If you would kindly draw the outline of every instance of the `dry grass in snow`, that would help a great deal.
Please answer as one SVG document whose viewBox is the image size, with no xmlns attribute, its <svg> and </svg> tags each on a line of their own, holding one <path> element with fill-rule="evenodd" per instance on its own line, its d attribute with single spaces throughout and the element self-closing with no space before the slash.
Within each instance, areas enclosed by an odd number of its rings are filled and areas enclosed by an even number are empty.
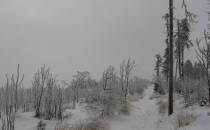
<svg viewBox="0 0 210 130">
<path fill-rule="evenodd" d="M 178 128 L 187 126 L 191 124 L 196 120 L 196 115 L 195 117 L 192 113 L 188 113 L 180 112 L 180 113 L 176 115 L 176 120 L 177 126 Z"/>
<path fill-rule="evenodd" d="M 161 114 L 165 114 L 167 112 L 168 106 L 167 102 L 165 102 L 161 100 L 161 102 L 160 100 L 157 104 L 159 107 L 159 113 Z"/>
<path fill-rule="evenodd" d="M 121 114 L 125 114 L 125 115 L 129 114 L 130 110 L 130 104 L 128 103 L 124 103 L 126 104 L 122 104 L 119 106 L 118 113 Z"/>
<path fill-rule="evenodd" d="M 54 130 L 106 130 L 104 125 L 100 121 L 96 120 L 92 121 L 83 121 L 70 127 L 66 125 L 56 125 Z"/>
</svg>

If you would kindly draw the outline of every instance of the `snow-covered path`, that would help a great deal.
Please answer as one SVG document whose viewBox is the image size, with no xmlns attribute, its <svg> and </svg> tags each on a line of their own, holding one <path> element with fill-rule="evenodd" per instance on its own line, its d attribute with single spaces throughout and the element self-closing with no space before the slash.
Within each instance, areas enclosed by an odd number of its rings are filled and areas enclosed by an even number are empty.
<svg viewBox="0 0 210 130">
<path fill-rule="evenodd" d="M 153 94 L 153 86 L 151 86 L 147 88 L 144 93 L 144 98 L 136 102 L 132 102 L 131 105 L 131 111 L 129 115 L 127 116 L 121 116 L 110 121 L 109 120 L 110 128 L 112 130 L 157 130 L 158 125 L 157 124 L 159 115 L 158 112 L 158 107 L 156 104 L 156 103 L 155 99 L 150 99 L 150 98 Z"/>
</svg>

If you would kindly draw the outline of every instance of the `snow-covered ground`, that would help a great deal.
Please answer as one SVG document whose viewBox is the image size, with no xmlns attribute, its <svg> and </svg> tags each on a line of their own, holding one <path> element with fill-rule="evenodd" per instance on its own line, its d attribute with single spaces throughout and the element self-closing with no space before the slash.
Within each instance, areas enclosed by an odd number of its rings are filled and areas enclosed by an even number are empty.
<svg viewBox="0 0 210 130">
<path fill-rule="evenodd" d="M 197 119 L 190 125 L 182 129 L 185 130 L 206 130 L 210 129 L 210 115 L 207 113 L 210 113 L 210 109 L 206 107 L 203 107 L 195 106 L 191 108 L 190 107 L 190 112 L 194 114 L 195 115 Z"/>
<path fill-rule="evenodd" d="M 147 87 L 149 88 L 145 90 L 144 94 L 144 98 L 140 100 L 135 102 L 131 102 L 131 108 L 130 113 L 127 117 L 127 115 L 122 115 L 115 118 L 111 120 L 109 120 L 110 128 L 112 130 L 156 130 L 157 128 L 157 123 L 159 115 L 158 114 L 158 106 L 156 105 L 156 101 L 151 99 L 150 97 L 153 95 L 153 87 Z"/>
<path fill-rule="evenodd" d="M 154 98 L 150 97 L 154 97 L 153 92 L 153 87 L 151 86 L 145 90 L 144 94 L 144 98 L 139 100 L 140 101 L 131 102 L 131 111 L 129 115 L 124 115 L 118 116 L 108 121 L 108 123 L 110 126 L 110 130 L 179 130 L 177 129 L 184 130 L 206 130 L 210 129 L 210 117 L 208 114 L 210 111 L 209 107 L 203 107 L 195 106 L 185 109 L 183 108 L 183 104 L 181 104 L 182 101 L 180 97 L 181 96 L 175 95 L 175 102 L 174 106 L 176 111 L 173 115 L 169 117 L 167 116 L 167 112 L 164 114 L 159 114 L 159 108 L 157 104 L 157 102 L 161 100 L 166 101 L 167 101 L 167 96 L 161 96 Z M 182 113 L 180 112 L 187 113 L 192 113 L 196 118 L 194 122 L 188 126 L 179 128 L 177 128 L 177 124 L 176 121 L 177 114 Z"/>
<path fill-rule="evenodd" d="M 177 130 L 176 121 L 176 115 L 180 113 L 180 112 L 185 113 L 185 112 L 192 113 L 196 117 L 194 122 L 188 126 L 180 128 L 178 129 L 182 130 L 206 130 L 210 129 L 210 111 L 209 107 L 205 107 L 193 106 L 186 109 L 182 107 L 181 100 L 180 96 L 175 96 L 175 114 L 169 117 L 167 116 L 167 112 L 164 114 L 159 114 L 159 107 L 157 104 L 158 101 L 163 100 L 167 101 L 167 96 L 161 96 L 153 98 L 154 96 L 153 91 L 153 87 L 151 86 L 144 91 L 144 97 L 138 101 L 134 101 L 130 102 L 130 113 L 127 115 L 117 115 L 111 118 L 103 120 L 108 127 L 107 128 L 111 130 L 173 130 Z M 70 109 L 65 112 L 67 113 L 71 113 L 68 119 L 64 120 L 63 124 L 69 125 L 76 124 L 95 116 L 93 113 L 89 113 L 85 104 L 78 104 L 75 110 Z M 35 114 L 32 112 L 27 112 L 25 113 L 21 113 L 17 114 L 15 125 L 16 130 L 36 130 L 37 125 L 40 120 L 32 116 Z M 58 121 L 43 121 L 47 123 L 46 130 L 53 130 Z"/>
<path fill-rule="evenodd" d="M 37 130 L 37 125 L 40 120 L 34 117 L 34 113 L 32 112 L 26 112 L 24 113 L 18 113 L 16 117 L 15 128 L 15 130 Z M 84 104 L 82 105 L 77 104 L 77 109 L 72 110 L 74 109 L 68 110 L 65 112 L 68 114 L 70 114 L 69 118 L 64 120 L 63 123 L 63 124 L 68 125 L 70 125 L 78 123 L 87 119 L 91 117 L 92 116 L 88 114 L 85 108 L 85 106 Z M 47 125 L 46 126 L 46 130 L 54 130 L 56 124 L 60 122 L 58 121 L 48 121 L 44 120 L 44 121 Z"/>
</svg>

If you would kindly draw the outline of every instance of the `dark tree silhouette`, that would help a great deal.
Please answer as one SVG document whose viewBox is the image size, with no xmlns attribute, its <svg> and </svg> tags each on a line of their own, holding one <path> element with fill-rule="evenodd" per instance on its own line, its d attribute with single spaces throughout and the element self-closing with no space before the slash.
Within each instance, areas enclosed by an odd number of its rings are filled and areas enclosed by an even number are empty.
<svg viewBox="0 0 210 130">
<path fill-rule="evenodd" d="M 166 48 L 165 48 L 163 57 L 162 62 L 162 66 L 161 64 L 162 70 L 162 74 L 165 76 L 167 83 L 169 79 L 169 15 L 167 12 L 166 15 L 163 17 L 166 22 L 165 26 L 166 24 L 166 38 L 165 42 L 166 44 Z"/>
<path fill-rule="evenodd" d="M 169 71 L 170 69 L 169 74 L 169 100 L 168 111 L 168 115 L 171 115 L 173 112 L 173 90 L 174 92 L 173 83 L 173 39 L 174 41 L 173 36 L 173 26 L 174 28 L 173 21 L 173 0 L 169 0 L 169 17 L 170 25 L 169 29 L 170 27 L 169 32 L 170 32 L 169 35 L 169 58 L 170 56 L 169 61 L 169 68 L 170 66 Z"/>
<path fill-rule="evenodd" d="M 155 69 L 157 78 L 158 77 L 160 76 L 160 69 L 162 61 L 162 59 L 160 55 L 161 54 L 158 54 L 154 57 L 156 57 L 156 62 Z"/>
<path fill-rule="evenodd" d="M 201 47 L 200 44 L 202 40 L 203 39 L 198 39 L 196 40 L 198 51 L 196 51 L 197 53 L 197 57 L 199 61 L 202 65 L 204 69 L 206 76 L 209 88 L 209 104 L 210 102 L 210 40 L 208 35 L 206 31 L 204 31 L 204 34 L 205 46 Z"/>
</svg>

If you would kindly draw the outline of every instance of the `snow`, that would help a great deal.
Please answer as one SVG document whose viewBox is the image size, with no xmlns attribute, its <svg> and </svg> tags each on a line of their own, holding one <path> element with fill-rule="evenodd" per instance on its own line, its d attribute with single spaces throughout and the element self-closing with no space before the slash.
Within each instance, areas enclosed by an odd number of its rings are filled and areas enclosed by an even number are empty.
<svg viewBox="0 0 210 130">
<path fill-rule="evenodd" d="M 190 126 L 185 127 L 185 130 L 206 130 L 210 129 L 210 116 L 208 114 L 210 111 L 210 109 L 208 107 L 204 107 L 194 106 L 188 111 L 191 111 L 195 116 L 196 114 L 197 118 L 193 123 L 194 124 L 188 125 Z"/>
<path fill-rule="evenodd" d="M 209 107 L 203 107 L 195 106 L 191 108 L 184 109 L 182 104 L 183 100 L 179 95 L 175 95 L 175 99 L 174 108 L 176 112 L 171 116 L 167 116 L 167 112 L 163 115 L 159 114 L 158 112 L 159 108 L 158 107 L 157 102 L 161 100 L 166 101 L 168 96 L 157 96 L 156 98 L 152 98 L 150 97 L 154 97 L 153 92 L 153 87 L 151 86 L 145 90 L 144 94 L 144 98 L 139 100 L 140 101 L 131 102 L 131 110 L 130 115 L 121 115 L 112 119 L 107 121 L 110 126 L 110 130 L 208 130 L 210 127 L 210 116 L 206 113 L 210 112 L 210 111 Z M 191 113 L 195 116 L 196 116 L 196 120 L 193 123 L 188 126 L 180 128 L 177 128 L 176 121 L 176 115 L 181 112 L 184 111 Z"/>
<path fill-rule="evenodd" d="M 25 113 L 20 113 L 16 116 L 15 127 L 16 130 L 36 130 L 37 125 L 39 121 L 39 119 L 38 119 L 34 117 L 33 118 L 34 114 L 33 112 L 27 112 Z"/>
<path fill-rule="evenodd" d="M 76 124 L 82 121 L 86 120 L 92 116 L 88 114 L 86 108 L 86 104 L 77 104 L 76 107 L 76 109 L 69 109 L 68 108 L 67 113 L 70 113 L 71 115 L 68 119 L 64 120 L 64 123 L 68 125 L 71 125 Z"/>
<path fill-rule="evenodd" d="M 210 117 L 208 113 L 210 113 L 209 107 L 201 107 L 196 105 L 188 108 L 183 108 L 182 97 L 175 95 L 175 113 L 171 116 L 167 116 L 167 112 L 164 114 L 159 114 L 159 108 L 157 104 L 160 100 L 167 101 L 167 95 L 163 96 L 157 96 L 153 98 L 150 97 L 154 97 L 153 90 L 153 86 L 149 86 L 144 92 L 144 97 L 136 101 L 130 102 L 130 113 L 127 115 L 116 115 L 108 119 L 103 120 L 106 125 L 108 126 L 109 130 L 176 130 L 208 130 L 210 127 Z M 71 115 L 63 121 L 63 123 L 69 125 L 77 124 L 92 117 L 97 115 L 93 113 L 89 113 L 87 109 L 86 104 L 77 104 L 75 109 L 70 109 L 66 110 L 65 114 Z M 36 130 L 36 127 L 40 119 L 35 118 L 33 112 L 26 112 L 24 113 L 18 113 L 16 117 L 15 130 Z M 193 114 L 196 118 L 194 122 L 188 126 L 180 128 L 177 128 L 176 123 L 176 115 L 181 112 L 188 112 Z M 55 121 L 48 121 L 44 121 L 47 125 L 45 130 L 54 130 L 55 125 L 60 121 L 53 120 Z"/>
<path fill-rule="evenodd" d="M 36 130 L 38 122 L 41 120 L 34 117 L 34 112 L 26 112 L 24 113 L 18 113 L 16 116 L 15 126 L 15 130 Z M 86 104 L 77 104 L 76 109 L 70 109 L 66 110 L 66 114 L 70 114 L 70 116 L 61 123 L 63 123 L 67 125 L 77 124 L 79 122 L 86 120 L 91 117 L 86 111 L 85 108 Z M 55 120 L 49 121 L 45 120 L 43 121 L 47 124 L 46 126 L 46 130 L 54 130 L 55 125 L 60 122 Z"/>
</svg>

